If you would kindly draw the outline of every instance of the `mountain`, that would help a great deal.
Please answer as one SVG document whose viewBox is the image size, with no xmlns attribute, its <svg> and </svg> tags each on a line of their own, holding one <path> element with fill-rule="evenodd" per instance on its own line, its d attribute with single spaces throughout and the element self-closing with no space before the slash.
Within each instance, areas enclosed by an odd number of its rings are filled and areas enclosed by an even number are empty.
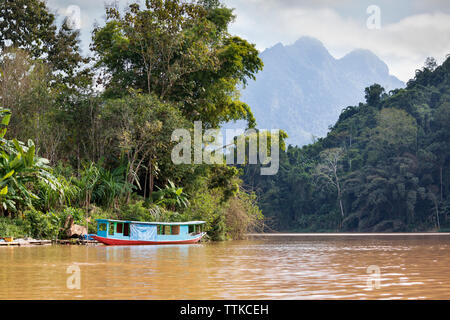
<svg viewBox="0 0 450 320">
<path fill-rule="evenodd" d="M 389 70 L 386 64 L 370 51 L 359 49 L 351 52 L 340 59 L 335 59 L 318 39 L 303 37 L 291 45 L 285 46 L 280 43 L 262 52 L 260 56 L 264 63 L 264 70 L 258 74 L 255 81 L 250 81 L 247 87 L 242 90 L 242 101 L 249 104 L 255 116 L 259 129 L 284 129 L 289 135 L 288 143 L 295 145 L 311 144 L 313 136 L 322 137 L 326 135 L 329 126 L 335 123 L 342 109 L 350 105 L 355 105 L 364 100 L 364 88 L 376 83 L 380 84 L 388 91 L 397 88 L 404 87 L 404 83 L 389 74 Z"/>
</svg>

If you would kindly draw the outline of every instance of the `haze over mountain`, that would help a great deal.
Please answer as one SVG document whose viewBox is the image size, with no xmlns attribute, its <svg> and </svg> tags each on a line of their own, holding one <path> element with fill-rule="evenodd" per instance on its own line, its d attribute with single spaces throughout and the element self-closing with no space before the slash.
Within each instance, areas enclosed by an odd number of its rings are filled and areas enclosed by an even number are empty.
<svg viewBox="0 0 450 320">
<path fill-rule="evenodd" d="M 259 129 L 284 129 L 289 135 L 288 143 L 295 145 L 304 145 L 312 142 L 313 136 L 318 137 L 325 136 L 329 126 L 336 122 L 342 109 L 351 105 L 356 105 L 364 100 L 364 88 L 376 83 L 380 84 L 388 91 L 397 88 L 404 87 L 404 83 L 395 77 L 389 74 L 388 66 L 374 54 L 370 51 L 359 49 L 351 52 L 340 59 L 335 59 L 318 39 L 303 37 L 293 44 L 285 46 L 280 43 L 262 52 L 260 56 L 264 63 L 264 70 L 256 75 L 256 81 L 250 81 L 247 87 L 242 90 L 242 100 L 250 105 L 255 116 Z"/>
</svg>

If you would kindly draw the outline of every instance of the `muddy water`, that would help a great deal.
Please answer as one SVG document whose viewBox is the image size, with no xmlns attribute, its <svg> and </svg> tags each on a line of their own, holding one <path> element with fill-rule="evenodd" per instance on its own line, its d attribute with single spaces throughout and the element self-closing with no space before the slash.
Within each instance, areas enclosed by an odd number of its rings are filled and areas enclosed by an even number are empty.
<svg viewBox="0 0 450 320">
<path fill-rule="evenodd" d="M 245 241 L 177 246 L 129 246 L 117 247 L 95 246 L 0 247 L 0 299 L 7 299 L 450 299 L 450 235 L 300 235 L 254 236 Z"/>
</svg>

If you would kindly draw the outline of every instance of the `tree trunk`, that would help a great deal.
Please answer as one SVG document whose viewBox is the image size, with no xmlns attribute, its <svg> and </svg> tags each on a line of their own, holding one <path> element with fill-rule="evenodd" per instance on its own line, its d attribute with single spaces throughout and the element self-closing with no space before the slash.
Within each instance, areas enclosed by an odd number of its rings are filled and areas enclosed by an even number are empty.
<svg viewBox="0 0 450 320">
<path fill-rule="evenodd" d="M 96 142 L 95 135 L 95 121 L 93 109 L 92 101 L 90 101 L 90 111 L 91 129 L 91 134 L 92 150 L 92 161 L 95 162 L 96 160 L 95 153 L 96 155 L 95 148 L 95 140 Z"/>
<path fill-rule="evenodd" d="M 77 174 L 79 178 L 80 175 L 80 151 L 79 142 L 77 145 Z"/>
<path fill-rule="evenodd" d="M 440 228 L 439 211 L 439 207 L 437 198 L 433 196 L 432 200 L 435 206 L 436 222 L 436 226 L 439 231 Z"/>
<path fill-rule="evenodd" d="M 154 177 L 152 173 L 153 167 L 151 162 L 150 160 L 149 167 L 149 198 L 153 197 L 152 196 L 152 194 L 154 187 Z"/>
<path fill-rule="evenodd" d="M 340 207 L 342 218 L 344 218 L 344 212 L 343 208 L 342 199 L 339 199 Z"/>
<path fill-rule="evenodd" d="M 334 172 L 335 176 L 336 184 L 338 195 L 338 196 L 340 207 L 341 215 L 343 219 L 344 217 L 344 212 L 343 208 L 342 199 L 341 190 L 339 180 L 337 173 L 337 171 L 335 168 Z"/>
<path fill-rule="evenodd" d="M 147 71 L 147 84 L 148 94 L 151 94 L 151 86 L 150 82 L 151 78 L 151 73 L 149 69 Z"/>
<path fill-rule="evenodd" d="M 436 218 L 438 231 L 440 229 L 440 225 L 439 214 L 439 210 L 437 204 L 437 203 L 435 204 L 436 210 Z"/>
<path fill-rule="evenodd" d="M 147 190 L 147 180 L 148 172 L 149 170 L 147 166 L 145 177 L 144 184 L 144 191 L 143 198 L 144 196 L 144 201 L 146 200 Z"/>
</svg>

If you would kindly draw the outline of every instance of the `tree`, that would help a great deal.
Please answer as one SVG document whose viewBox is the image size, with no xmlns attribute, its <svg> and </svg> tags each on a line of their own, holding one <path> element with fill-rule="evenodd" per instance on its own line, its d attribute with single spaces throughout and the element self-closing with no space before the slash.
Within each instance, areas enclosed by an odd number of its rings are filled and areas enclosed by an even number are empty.
<svg viewBox="0 0 450 320">
<path fill-rule="evenodd" d="M 2 52 L 0 64 L 0 97 L 2 105 L 7 106 L 15 113 L 15 108 L 18 108 L 21 103 L 24 96 L 30 91 L 31 81 L 30 73 L 32 72 L 33 64 L 26 52 L 22 50 L 10 48 Z"/>
<path fill-rule="evenodd" d="M 365 89 L 365 95 L 366 103 L 371 106 L 375 106 L 374 107 L 378 106 L 384 93 L 385 93 L 385 89 L 378 84 L 375 84 Z"/>
<path fill-rule="evenodd" d="M 102 134 L 106 135 L 104 141 L 110 145 L 110 157 L 120 158 L 121 154 L 125 155 L 128 164 L 127 177 L 127 183 L 136 185 L 140 188 L 139 175 L 144 168 L 148 179 L 150 196 L 154 188 L 154 180 L 164 163 L 171 163 L 170 152 L 174 144 L 171 140 L 171 135 L 174 130 L 180 128 L 188 128 L 189 126 L 177 108 L 170 104 L 160 102 L 158 98 L 148 95 L 135 94 L 135 95 L 108 101 L 102 112 L 102 120 L 105 128 L 110 128 Z M 169 177 L 177 171 L 173 168 L 167 168 L 168 172 L 164 172 L 164 176 Z"/>
<path fill-rule="evenodd" d="M 90 70 L 82 67 L 90 60 L 81 56 L 79 45 L 79 31 L 70 29 L 68 25 L 68 20 L 65 19 L 59 30 L 55 23 L 55 16 L 49 12 L 45 2 L 41 0 L 3 0 L 0 5 L 0 15 L 2 18 L 0 21 L 0 52 L 12 47 L 23 50 L 28 53 L 33 60 L 44 60 L 48 61 L 49 67 L 53 74 L 58 80 L 58 84 L 85 86 L 90 85 L 91 77 Z"/>
<path fill-rule="evenodd" d="M 98 64 L 107 68 L 112 74 L 113 80 L 108 83 L 109 88 L 119 85 L 125 87 L 139 88 L 145 90 L 148 94 L 155 93 L 163 100 L 176 82 L 185 74 L 193 72 L 204 66 L 201 65 L 210 63 L 205 44 L 202 40 L 206 31 L 205 25 L 201 23 L 205 14 L 201 7 L 188 3 L 177 1 L 146 1 L 146 10 L 141 11 L 139 5 L 135 3 L 129 6 L 130 10 L 122 17 L 116 8 L 111 8 L 107 10 L 108 23 L 102 28 L 96 28 L 93 33 L 93 43 L 92 47 L 99 55 Z"/>
<path fill-rule="evenodd" d="M 1 203 L 0 211 L 5 214 L 11 215 L 11 213 L 17 212 L 26 208 L 33 208 L 33 202 L 40 199 L 36 194 L 38 183 L 42 183 L 54 190 L 60 190 L 58 180 L 52 175 L 48 160 L 37 156 L 35 144 L 30 140 L 25 144 L 15 139 L 11 140 L 4 139 L 5 133 L 11 117 L 10 109 L 0 108 L 0 113 L 2 128 L 0 136 L 0 205 Z"/>
<path fill-rule="evenodd" d="M 45 135 L 43 130 L 46 124 L 44 120 L 46 114 L 52 105 L 53 99 L 51 93 L 48 89 L 50 82 L 48 68 L 41 62 L 31 60 L 28 54 L 22 50 L 11 48 L 4 51 L 0 65 L 0 69 L 2 76 L 0 79 L 0 100 L 4 105 L 9 107 L 14 115 L 10 126 L 9 135 L 21 140 L 33 139 L 38 144 Z"/>
<path fill-rule="evenodd" d="M 232 10 L 207 2 L 198 4 L 194 2 L 182 0 L 161 1 L 148 0 L 143 10 L 137 3 L 129 5 L 129 11 L 122 15 L 114 8 L 108 9 L 106 26 L 96 28 L 93 33 L 92 49 L 97 55 L 97 66 L 106 70 L 101 80 L 106 88 L 105 94 L 109 97 L 120 97 L 127 93 L 127 89 L 132 89 L 153 94 L 162 100 L 179 103 L 184 115 L 190 120 L 202 120 L 206 125 L 215 126 L 224 121 L 246 119 L 254 126 L 254 119 L 249 107 L 238 100 L 238 84 L 244 83 L 263 67 L 255 46 L 242 39 L 230 36 L 227 32 L 227 27 L 233 19 Z"/>
<path fill-rule="evenodd" d="M 32 60 L 27 52 L 13 48 L 8 48 L 3 53 L 0 63 L 0 103 L 8 107 L 14 115 L 9 126 L 8 135 L 22 141 L 33 140 L 37 146 L 39 154 L 54 163 L 61 159 L 62 149 L 67 146 L 64 141 L 70 128 L 67 119 L 73 110 L 73 104 L 76 95 L 60 88 L 56 90 L 51 87 L 53 77 L 48 65 L 38 60 Z M 84 120 L 82 124 L 78 123 L 72 124 L 80 130 L 85 124 Z M 77 122 L 80 122 L 82 113 L 77 113 Z M 66 100 L 62 97 L 71 96 Z M 69 143 L 71 149 L 74 143 Z"/>
<path fill-rule="evenodd" d="M 49 12 L 44 1 L 38 0 L 2 0 L 0 7 L 0 16 L 3 18 L 0 22 L 0 49 L 3 50 L 10 46 L 22 49 L 30 53 L 33 58 L 41 58 L 44 54 L 48 54 L 55 40 L 56 27 L 54 23 L 55 19 L 54 15 Z"/>
<path fill-rule="evenodd" d="M 80 30 L 72 30 L 69 25 L 68 18 L 66 18 L 56 34 L 54 42 L 50 47 L 48 54 L 48 60 L 50 63 L 50 68 L 54 71 L 55 85 L 64 84 L 66 90 L 72 89 L 72 93 L 76 89 L 84 91 L 92 85 L 92 70 L 86 65 L 90 62 L 90 58 L 81 56 L 80 42 L 79 38 L 80 34 Z"/>
<path fill-rule="evenodd" d="M 384 108 L 377 115 L 377 125 L 371 138 L 370 145 L 374 147 L 375 156 L 380 157 L 384 157 L 388 153 L 398 155 L 406 151 L 414 151 L 417 141 L 417 123 L 415 119 L 403 110 L 391 108 Z"/>
<path fill-rule="evenodd" d="M 450 156 L 450 102 L 445 102 L 436 109 L 435 114 L 436 130 L 434 134 L 436 142 L 430 145 L 429 148 L 434 151 L 434 154 L 437 154 L 437 164 L 439 168 L 440 198 L 440 202 L 444 200 L 444 185 L 443 181 L 444 173 L 444 168 L 445 164 L 449 162 Z"/>
<path fill-rule="evenodd" d="M 337 197 L 342 218 L 344 218 L 344 210 L 342 200 L 342 190 L 340 178 L 340 167 L 339 163 L 344 155 L 342 148 L 334 148 L 325 150 L 320 154 L 321 162 L 316 168 L 315 175 L 319 182 L 324 184 L 328 188 L 335 189 L 337 193 Z"/>
<path fill-rule="evenodd" d="M 85 94 L 92 94 L 91 88 L 92 76 L 86 63 L 90 60 L 81 56 L 79 42 L 79 31 L 70 29 L 67 18 L 60 27 L 56 26 L 54 16 L 47 7 L 44 1 L 38 0 L 22 0 L 14 1 L 6 0 L 0 2 L 0 69 L 1 73 L 0 82 L 0 102 L 11 109 L 14 115 L 11 122 L 8 135 L 24 141 L 31 139 L 36 143 L 39 154 L 47 158 L 53 163 L 66 158 L 68 149 L 73 147 L 75 141 L 69 141 L 74 135 L 81 136 L 80 132 L 86 128 L 80 128 L 81 117 L 83 113 L 79 112 L 75 123 L 68 121 L 75 112 L 80 110 L 77 105 Z M 78 134 L 73 134 L 75 130 L 79 130 Z"/>
<path fill-rule="evenodd" d="M 436 59 L 433 57 L 427 57 L 425 61 L 424 68 L 427 69 L 432 72 L 436 69 L 438 65 L 437 64 Z"/>
</svg>

